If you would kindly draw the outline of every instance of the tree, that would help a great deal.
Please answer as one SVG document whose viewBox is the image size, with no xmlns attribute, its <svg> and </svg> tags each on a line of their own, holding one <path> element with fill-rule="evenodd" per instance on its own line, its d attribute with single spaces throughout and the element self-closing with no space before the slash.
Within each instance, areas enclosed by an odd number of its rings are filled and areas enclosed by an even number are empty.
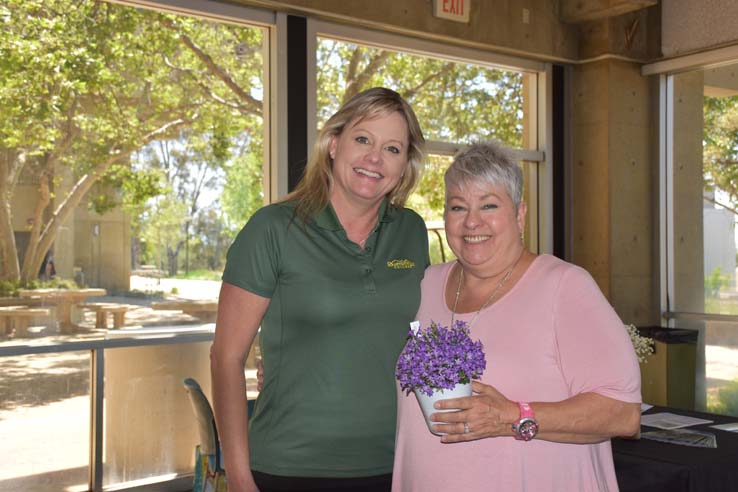
<svg viewBox="0 0 738 492">
<path fill-rule="evenodd" d="M 131 154 L 156 141 L 176 139 L 185 129 L 196 135 L 214 135 L 213 128 L 224 129 L 220 135 L 230 139 L 247 117 L 261 117 L 261 101 L 251 94 L 261 92 L 260 63 L 261 31 L 222 24 L 213 24 L 94 1 L 74 2 L 70 0 L 9 0 L 0 7 L 0 112 L 4 115 L 0 125 L 0 252 L 3 278 L 29 280 L 34 277 L 60 228 L 97 182 L 109 175 L 116 165 L 129 165 Z M 12 226 L 11 202 L 19 180 L 24 175 L 38 184 L 40 198 L 31 222 L 30 241 L 20 266 Z M 65 173 L 75 182 L 62 197 L 55 194 Z"/>
<path fill-rule="evenodd" d="M 209 264 L 216 265 L 227 241 L 209 235 L 233 235 L 262 201 L 262 30 L 208 22 L 115 5 L 97 0 L 6 0 L 0 7 L 0 183 L 0 254 L 4 279 L 32 279 L 59 230 L 77 206 L 85 203 L 101 213 L 120 204 L 134 216 L 134 234 L 169 241 L 169 270 L 174 271 L 182 244 L 192 244 L 210 256 Z M 326 39 L 319 42 L 319 121 L 324 121 L 344 101 L 366 87 L 381 85 L 397 89 L 414 106 L 428 139 L 457 142 L 493 138 L 518 147 L 522 141 L 522 74 L 414 56 Z M 10 205 L 20 177 L 37 185 L 39 199 L 29 232 L 31 237 L 22 265 L 18 265 Z M 438 214 L 442 203 L 441 175 L 446 162 L 434 157 L 413 204 L 429 213 Z M 146 231 L 158 227 L 178 216 L 182 232 Z M 205 188 L 223 189 L 206 207 L 199 203 Z M 184 212 L 165 201 L 185 203 Z M 64 176 L 72 178 L 71 187 L 62 187 Z M 169 148 L 167 159 L 158 149 Z"/>
<path fill-rule="evenodd" d="M 738 95 L 729 97 L 705 97 L 704 106 L 704 126 L 703 135 L 704 145 L 703 154 L 704 160 L 703 169 L 706 188 L 711 190 L 720 189 L 728 195 L 731 207 L 735 209 L 738 204 Z"/>
<path fill-rule="evenodd" d="M 318 74 L 318 97 L 319 119 L 321 123 L 337 110 L 341 103 L 362 90 L 374 86 L 389 87 L 399 92 L 412 106 L 420 122 L 427 140 L 468 143 L 472 141 L 494 139 L 513 147 L 522 147 L 523 75 L 519 73 L 394 52 L 328 39 L 321 39 L 318 46 L 318 65 L 321 69 Z M 450 163 L 450 159 L 442 156 L 428 156 L 424 174 L 415 194 L 409 199 L 409 204 L 428 220 L 441 220 L 444 200 L 443 174 Z"/>
</svg>

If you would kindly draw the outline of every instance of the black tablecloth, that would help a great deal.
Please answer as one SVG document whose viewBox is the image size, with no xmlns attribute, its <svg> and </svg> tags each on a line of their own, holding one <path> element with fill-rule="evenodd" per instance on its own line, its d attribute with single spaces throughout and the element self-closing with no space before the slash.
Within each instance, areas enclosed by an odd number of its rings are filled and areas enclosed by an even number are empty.
<svg viewBox="0 0 738 492">
<path fill-rule="evenodd" d="M 635 440 L 621 439 L 613 439 L 612 444 L 616 473 L 621 492 L 738 492 L 738 433 L 724 431 L 708 427 L 711 425 L 738 421 L 738 418 L 660 407 L 655 407 L 644 413 L 667 412 L 710 420 L 714 423 L 688 427 L 714 433 L 717 440 L 717 448 L 701 448 L 665 443 L 644 439 Z M 658 429 L 642 426 L 641 431 L 645 432 Z"/>
</svg>

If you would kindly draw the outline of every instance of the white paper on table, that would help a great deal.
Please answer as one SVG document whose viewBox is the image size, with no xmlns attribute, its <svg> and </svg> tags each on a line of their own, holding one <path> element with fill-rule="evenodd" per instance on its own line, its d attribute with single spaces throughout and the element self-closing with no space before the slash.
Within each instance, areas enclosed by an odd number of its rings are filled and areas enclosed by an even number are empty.
<svg viewBox="0 0 738 492">
<path fill-rule="evenodd" d="M 738 434 L 738 422 L 734 422 L 730 423 L 720 424 L 709 426 L 712 428 L 732 432 L 737 432 Z"/>
<path fill-rule="evenodd" d="M 650 414 L 641 416 L 641 425 L 663 429 L 674 429 L 692 426 L 702 424 L 712 423 L 713 421 L 665 412 Z"/>
<path fill-rule="evenodd" d="M 642 413 L 648 410 L 654 406 L 646 403 L 641 403 L 641 413 Z"/>
</svg>

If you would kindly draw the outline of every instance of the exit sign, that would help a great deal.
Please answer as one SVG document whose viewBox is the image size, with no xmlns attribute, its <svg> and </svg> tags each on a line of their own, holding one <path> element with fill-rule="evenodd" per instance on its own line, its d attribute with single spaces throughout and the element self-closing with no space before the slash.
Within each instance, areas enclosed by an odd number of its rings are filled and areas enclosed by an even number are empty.
<svg viewBox="0 0 738 492">
<path fill-rule="evenodd" d="M 471 0 L 434 0 L 434 16 L 459 22 L 468 23 L 469 21 L 469 13 Z"/>
</svg>

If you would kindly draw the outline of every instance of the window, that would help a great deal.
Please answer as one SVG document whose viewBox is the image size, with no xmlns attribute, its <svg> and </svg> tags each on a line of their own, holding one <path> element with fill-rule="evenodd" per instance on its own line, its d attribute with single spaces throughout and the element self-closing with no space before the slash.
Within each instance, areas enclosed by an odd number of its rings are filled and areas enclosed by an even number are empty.
<svg viewBox="0 0 738 492">
<path fill-rule="evenodd" d="M 74 288 L 73 281 L 107 289 L 107 297 L 86 299 L 127 306 L 125 326 L 101 328 L 94 310 L 42 299 L 28 299 L 51 314 L 32 319 L 27 338 L 17 332 L 5 338 L 5 317 L 0 340 L 0 364 L 9 380 L 0 387 L 2 422 L 0 434 L 9 458 L 0 468 L 0 490 L 81 490 L 140 486 L 192 473 L 197 430 L 181 379 L 192 376 L 209 390 L 209 345 L 212 338 L 212 310 L 155 309 L 154 301 L 209 298 L 215 306 L 225 251 L 250 214 L 272 196 L 268 125 L 270 104 L 269 71 L 274 13 L 216 2 L 129 2 L 158 9 L 144 9 L 118 2 L 33 0 L 0 4 L 0 52 L 9 56 L 0 76 L 0 105 L 3 118 L 0 136 L 13 180 L 10 204 L 20 257 L 43 239 L 27 231 L 37 223 L 42 231 L 58 231 L 53 250 L 58 283 Z M 161 273 L 185 275 L 196 270 L 213 272 L 209 280 L 161 279 Z M 60 333 L 57 317 L 64 310 L 77 329 L 74 333 Z M 44 188 L 48 191 L 48 207 L 38 207 Z M 187 4 L 199 4 L 208 11 L 193 11 Z"/>
<path fill-rule="evenodd" d="M 738 286 L 736 282 L 737 253 L 738 181 L 737 165 L 738 143 L 738 65 L 727 65 L 717 68 L 694 70 L 666 76 L 663 83 L 666 105 L 666 154 L 664 174 L 666 239 L 664 252 L 666 259 L 664 312 L 675 327 L 699 329 L 700 334 L 695 367 L 697 376 L 696 405 L 710 411 L 738 416 Z"/>
<path fill-rule="evenodd" d="M 444 196 L 443 175 L 455 153 L 469 143 L 494 139 L 517 151 L 526 176 L 524 200 L 530 204 L 526 235 L 528 246 L 535 251 L 549 251 L 546 227 L 549 209 L 550 193 L 546 196 L 543 134 L 539 134 L 539 85 L 545 78 L 542 65 L 520 62 L 516 68 L 507 58 L 504 64 L 488 60 L 489 54 L 482 55 L 469 50 L 462 50 L 463 56 L 442 57 L 439 53 L 449 53 L 448 47 L 436 45 L 417 45 L 406 39 L 354 29 L 348 30 L 322 23 L 314 23 L 315 41 L 315 82 L 316 94 L 314 135 L 322 125 L 348 98 L 366 88 L 382 86 L 395 90 L 405 97 L 416 113 L 426 138 L 428 154 L 423 179 L 407 204 L 424 218 L 428 226 L 432 263 L 447 261 L 453 257 L 441 232 Z"/>
</svg>

